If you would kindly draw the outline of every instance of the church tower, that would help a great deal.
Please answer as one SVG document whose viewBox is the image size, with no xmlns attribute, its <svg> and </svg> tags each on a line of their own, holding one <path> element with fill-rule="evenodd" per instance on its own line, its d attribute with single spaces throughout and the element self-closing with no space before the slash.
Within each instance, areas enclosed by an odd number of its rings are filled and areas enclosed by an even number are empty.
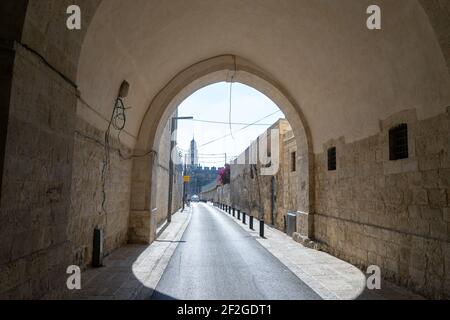
<svg viewBox="0 0 450 320">
<path fill-rule="evenodd" d="M 198 161 L 198 153 L 197 144 L 194 138 L 193 138 L 191 142 L 189 151 L 188 160 L 188 164 L 194 166 L 198 166 L 199 162 Z"/>
</svg>

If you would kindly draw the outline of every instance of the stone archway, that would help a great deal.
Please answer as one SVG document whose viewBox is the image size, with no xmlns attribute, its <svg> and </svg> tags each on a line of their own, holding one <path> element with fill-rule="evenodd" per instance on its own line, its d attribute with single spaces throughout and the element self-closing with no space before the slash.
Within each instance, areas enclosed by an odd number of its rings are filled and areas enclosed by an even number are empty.
<svg viewBox="0 0 450 320">
<path fill-rule="evenodd" d="M 147 155 L 135 159 L 133 166 L 132 195 L 132 206 L 130 214 L 130 229 L 129 236 L 131 241 L 142 242 L 153 242 L 155 231 L 154 213 L 157 209 L 155 205 L 158 183 L 154 165 L 156 154 L 151 152 L 159 145 L 163 129 L 170 116 L 182 101 L 196 91 L 208 85 L 223 81 L 230 81 L 233 74 L 233 81 L 248 85 L 261 92 L 271 99 L 285 114 L 292 127 L 299 149 L 297 160 L 297 166 L 301 172 L 299 184 L 307 185 L 305 190 L 298 195 L 298 200 L 301 223 L 305 225 L 305 237 L 312 236 L 312 217 L 314 205 L 313 156 L 309 129 L 300 107 L 279 83 L 257 66 L 245 59 L 234 55 L 221 55 L 197 63 L 185 69 L 174 77 L 156 96 L 151 103 L 144 117 L 139 133 L 135 150 L 136 154 Z M 145 171 L 149 174 L 141 174 Z"/>
<path fill-rule="evenodd" d="M 448 67 L 449 63 L 446 6 L 442 1 L 379 1 L 390 10 L 383 20 L 396 32 L 376 33 L 371 39 L 365 32 L 345 33 L 363 27 L 364 3 L 360 1 L 342 3 L 297 1 L 286 2 L 287 10 L 279 10 L 276 3 L 267 2 L 254 16 L 251 1 L 241 1 L 248 9 L 234 12 L 234 19 L 218 20 L 229 7 L 218 1 L 211 4 L 215 9 L 200 7 L 209 14 L 199 15 L 194 5 L 181 2 L 167 2 L 166 12 L 171 13 L 174 21 L 181 22 L 177 15 L 191 9 L 190 16 L 194 22 L 205 18 L 204 25 L 217 26 L 216 33 L 199 36 L 204 27 L 197 26 L 187 43 L 196 49 L 188 55 L 180 49 L 186 36 L 180 33 L 167 34 L 167 25 L 161 20 L 150 33 L 156 42 L 141 46 L 143 60 L 127 59 L 119 54 L 129 39 L 139 44 L 144 38 L 137 33 L 124 31 L 126 36 L 111 40 L 104 35 L 117 34 L 105 28 L 105 19 L 112 13 L 106 7 L 122 4 L 127 11 L 116 7 L 111 11 L 127 14 L 127 22 L 120 25 L 134 29 L 142 21 L 133 17 L 141 10 L 132 11 L 127 1 L 75 0 L 83 9 L 83 30 L 72 33 L 64 29 L 67 3 L 53 0 L 50 6 L 37 1 L 18 0 L 0 3 L 0 31 L 2 59 L 0 65 L 2 70 L 0 102 L 4 105 L 0 122 L 0 168 L 2 172 L 1 209 L 4 219 L 0 236 L 5 254 L 0 264 L 12 273 L 18 273 L 26 263 L 38 261 L 42 256 L 54 261 L 55 272 L 46 272 L 50 283 L 60 283 L 55 274 L 63 274 L 68 261 L 80 262 L 69 244 L 80 234 L 67 231 L 73 213 L 69 210 L 71 198 L 77 196 L 72 179 L 73 163 L 79 155 L 73 147 L 77 118 L 77 103 L 91 91 L 88 99 L 97 115 L 109 107 L 120 82 L 140 70 L 132 69 L 144 61 L 156 62 L 144 73 L 158 72 L 161 77 L 151 79 L 152 90 L 140 87 L 142 94 L 136 101 L 149 117 L 156 115 L 155 128 L 141 128 L 147 135 L 135 151 L 149 150 L 156 140 L 158 125 L 165 116 L 164 109 L 148 111 L 149 99 L 183 67 L 223 52 L 239 53 L 267 69 L 303 107 L 314 140 L 316 156 L 328 140 L 343 137 L 349 142 L 378 133 L 379 121 L 407 108 L 417 108 L 421 120 L 442 113 L 448 104 Z M 132 198 L 133 219 L 141 221 L 145 241 L 150 241 L 151 183 L 133 174 L 133 190 L 142 190 Z M 5 290 L 16 296 L 28 285 L 37 283 L 42 275 L 37 268 L 9 282 Z M 170 89 L 172 96 L 158 95 L 161 104 L 167 105 L 189 84 L 202 77 L 194 73 Z M 152 158 L 135 160 L 134 172 L 151 171 Z M 342 113 L 341 122 L 333 129 L 336 118 L 317 127 L 318 120 L 322 121 L 335 109 Z M 221 70 L 234 70 L 232 63 L 225 61 L 222 66 L 204 70 L 203 77 Z M 89 230 L 96 224 L 87 218 L 81 223 L 74 224 L 76 231 Z M 101 64 L 102 70 L 114 69 L 117 73 L 79 72 L 83 64 L 86 71 Z M 123 233 L 110 247 L 115 249 L 126 241 L 126 224 Z M 43 114 L 51 114 L 61 119 L 64 125 L 49 121 Z M 35 164 L 32 172 L 16 167 L 18 163 Z M 312 174 L 310 170 L 309 208 L 313 207 Z M 79 252 L 86 252 L 92 241 L 85 237 Z M 94 215 L 95 209 L 79 207 L 79 214 Z M 366 93 L 378 83 L 383 83 L 370 98 Z M 33 197 L 20 199 L 24 185 Z M 324 218 L 324 234 L 333 229 L 328 220 Z M 193 31 L 183 25 L 172 24 L 174 30 Z M 106 46 L 104 50 L 82 52 L 85 46 L 92 48 Z M 251 72 L 271 83 L 257 67 Z M 272 42 L 287 34 L 293 36 L 286 42 Z M 341 66 L 348 78 L 342 79 L 335 66 Z M 320 89 L 328 89 L 326 99 L 334 102 L 327 105 Z M 224 23 L 229 23 L 230 36 L 223 35 Z M 366 245 L 360 253 L 365 256 L 364 261 L 373 262 L 372 257 L 367 258 Z M 182 52 L 173 58 L 165 58 L 169 51 Z M 98 169 L 98 162 L 87 162 L 93 171 Z M 141 114 L 135 113 L 136 126 L 142 121 Z M 129 205 L 124 201 L 126 208 L 121 214 L 127 219 Z M 33 217 L 42 217 L 41 213 L 50 219 L 33 221 Z M 49 292 L 28 293 L 39 298 Z M 307 26 L 311 24 L 318 33 L 312 35 Z M 35 154 L 36 146 L 49 152 Z M 405 227 L 403 231 L 415 231 L 415 225 Z M 104 123 L 100 119 L 97 131 L 102 131 Z M 117 44 L 114 40 L 123 41 L 109 50 L 108 44 Z M 299 99 L 306 94 L 312 94 L 305 102 Z M 356 252 L 349 246 L 342 254 Z M 274 15 L 278 18 L 268 23 L 267 17 Z M 422 71 L 412 78 L 411 70 Z M 338 82 L 346 82 L 344 87 L 335 87 Z M 352 56 L 355 48 L 365 48 Z M 179 63 L 169 68 L 167 61 Z M 421 281 L 421 273 L 411 273 Z M 124 66 L 120 71 L 113 68 L 118 65 Z M 192 44 L 198 38 L 206 41 Z M 330 46 L 335 39 L 343 41 Z M 376 235 L 380 229 L 369 229 Z M 223 80 L 225 75 L 219 75 L 216 80 Z M 187 26 L 194 27 L 195 23 L 186 22 Z M 354 128 L 351 135 L 346 127 Z M 315 67 L 306 71 L 305 65 Z M 87 113 L 85 120 L 94 117 Z M 322 165 L 323 156 L 316 162 Z M 87 259 L 81 259 L 81 264 L 87 263 Z M 331 241 L 331 247 L 339 243 Z"/>
</svg>

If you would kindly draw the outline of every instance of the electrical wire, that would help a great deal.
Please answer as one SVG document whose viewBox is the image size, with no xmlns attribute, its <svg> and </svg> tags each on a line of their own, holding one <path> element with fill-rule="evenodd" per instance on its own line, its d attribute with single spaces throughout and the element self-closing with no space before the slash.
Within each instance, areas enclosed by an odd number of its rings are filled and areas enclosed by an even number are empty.
<svg viewBox="0 0 450 320">
<path fill-rule="evenodd" d="M 229 100 L 229 128 L 230 134 L 233 140 L 234 140 L 233 132 L 232 131 L 232 99 L 233 85 L 234 73 L 231 79 L 230 85 Z"/>
<path fill-rule="evenodd" d="M 234 132 L 236 133 L 240 132 L 255 124 L 272 116 L 276 114 L 277 113 L 281 112 L 281 110 L 279 110 L 262 118 L 240 129 Z M 221 137 L 214 139 L 199 146 L 199 148 L 206 146 L 213 143 L 221 140 L 230 136 L 230 134 L 228 134 Z"/>
<path fill-rule="evenodd" d="M 125 108 L 122 98 L 118 97 L 116 100 L 110 120 L 108 124 L 107 130 L 105 131 L 103 147 L 104 147 L 104 159 L 101 174 L 102 200 L 101 207 L 106 216 L 106 224 L 107 222 L 106 197 L 106 183 L 107 173 L 109 169 L 110 165 L 110 152 L 111 148 L 110 143 L 111 129 L 118 131 L 117 138 L 119 144 L 119 148 L 115 149 L 118 153 L 121 160 L 130 160 L 136 158 L 144 157 L 153 154 L 155 155 L 154 162 L 156 159 L 158 154 L 155 150 L 151 150 L 141 155 L 132 155 L 127 157 L 122 154 L 120 147 L 122 144 L 120 140 L 120 135 L 125 128 L 126 124 L 126 110 L 131 108 Z"/>
<path fill-rule="evenodd" d="M 230 122 L 226 122 L 207 120 L 197 119 L 193 119 L 190 121 L 198 122 L 216 124 L 220 124 L 229 125 Z M 230 123 L 233 125 L 240 125 L 244 126 L 246 125 L 250 125 L 250 123 L 232 122 Z M 273 124 L 271 124 L 265 123 L 261 124 L 257 123 L 259 124 L 252 124 L 255 126 L 268 126 Z"/>
<path fill-rule="evenodd" d="M 126 122 L 126 117 L 124 104 L 122 99 L 119 96 L 116 100 L 110 120 L 108 124 L 107 130 L 105 131 L 104 142 L 104 148 L 105 154 L 103 163 L 101 176 L 102 190 L 102 203 L 101 205 L 103 213 L 108 214 L 105 207 L 106 201 L 106 175 L 110 165 L 110 139 L 111 127 L 119 131 L 119 133 L 124 129 Z"/>
</svg>

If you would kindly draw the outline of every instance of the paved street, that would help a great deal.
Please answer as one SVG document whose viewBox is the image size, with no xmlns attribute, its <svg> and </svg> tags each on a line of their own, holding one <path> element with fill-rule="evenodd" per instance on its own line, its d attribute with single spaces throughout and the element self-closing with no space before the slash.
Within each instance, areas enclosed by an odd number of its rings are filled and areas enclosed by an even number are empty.
<svg viewBox="0 0 450 320">
<path fill-rule="evenodd" d="M 204 203 L 194 204 L 192 218 L 159 283 L 155 290 L 152 298 L 161 300 L 172 299 L 272 299 L 320 299 L 320 297 L 259 243 L 255 240 L 254 236 L 246 232 L 228 217 L 218 210 L 209 208 Z"/>
</svg>

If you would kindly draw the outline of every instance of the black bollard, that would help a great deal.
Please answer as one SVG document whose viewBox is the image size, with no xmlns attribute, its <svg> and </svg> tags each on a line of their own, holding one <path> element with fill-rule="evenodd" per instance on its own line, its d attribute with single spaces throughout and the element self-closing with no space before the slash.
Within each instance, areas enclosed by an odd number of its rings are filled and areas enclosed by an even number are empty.
<svg viewBox="0 0 450 320">
<path fill-rule="evenodd" d="M 237 219 L 240 220 L 240 215 L 241 211 L 239 210 L 238 209 L 237 215 Z"/>
<path fill-rule="evenodd" d="M 249 216 L 249 221 L 250 219 L 249 223 L 249 227 L 252 231 L 253 229 L 253 223 L 254 217 L 253 216 Z"/>
<path fill-rule="evenodd" d="M 242 214 L 243 218 L 242 223 L 243 221 L 244 226 L 246 223 L 246 214 L 244 211 Z"/>
<path fill-rule="evenodd" d="M 259 221 L 260 225 L 260 237 L 263 238 L 264 238 L 264 221 L 262 220 Z"/>
<path fill-rule="evenodd" d="M 233 213 L 232 214 L 234 218 L 235 216 L 235 209 L 233 207 Z"/>
</svg>

